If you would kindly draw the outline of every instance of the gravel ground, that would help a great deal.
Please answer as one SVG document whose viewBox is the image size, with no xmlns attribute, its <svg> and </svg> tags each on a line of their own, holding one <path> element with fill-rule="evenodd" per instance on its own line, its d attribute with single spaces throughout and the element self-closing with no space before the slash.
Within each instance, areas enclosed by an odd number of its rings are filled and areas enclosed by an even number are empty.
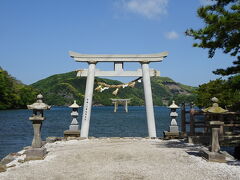
<svg viewBox="0 0 240 180">
<path fill-rule="evenodd" d="M 158 139 L 154 140 L 150 139 L 125 139 L 107 138 L 105 139 L 93 139 L 64 141 L 46 144 L 47 149 L 49 152 L 47 156 L 44 160 L 33 161 L 22 163 L 12 162 L 9 166 L 15 163 L 15 167 L 9 168 L 6 172 L 0 173 L 0 179 L 9 180 L 47 180 L 96 179 L 102 180 L 109 179 L 120 179 L 125 180 L 130 179 L 173 180 L 209 180 L 207 179 L 225 180 L 229 179 L 240 180 L 240 162 L 224 163 L 219 163 L 207 162 L 199 156 L 198 151 L 200 147 L 184 143 L 178 140 L 163 141 Z"/>
</svg>

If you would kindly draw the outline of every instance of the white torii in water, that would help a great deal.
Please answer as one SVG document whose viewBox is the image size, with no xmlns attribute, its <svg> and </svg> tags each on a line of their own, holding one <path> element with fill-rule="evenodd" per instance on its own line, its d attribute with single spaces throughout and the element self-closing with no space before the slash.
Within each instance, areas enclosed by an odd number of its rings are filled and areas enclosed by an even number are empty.
<svg viewBox="0 0 240 180">
<path fill-rule="evenodd" d="M 149 137 L 156 137 L 156 131 L 154 113 L 151 87 L 150 76 L 160 76 L 160 72 L 156 70 L 149 69 L 149 62 L 159 62 L 163 60 L 168 54 L 168 52 L 164 52 L 155 54 L 149 54 L 113 55 L 104 55 L 82 54 L 70 51 L 69 53 L 71 57 L 75 59 L 75 61 L 80 62 L 87 62 L 89 65 L 88 69 L 78 70 L 77 76 L 87 77 L 85 93 L 84 105 L 83 109 L 81 129 L 81 137 L 88 137 L 91 113 L 93 92 L 94 88 L 94 76 L 128 76 L 143 77 L 143 81 L 144 89 L 147 118 L 148 129 Z M 114 62 L 114 71 L 100 71 L 95 68 L 98 62 Z M 123 71 L 123 62 L 136 62 L 140 63 L 142 68 L 135 71 Z"/>
</svg>

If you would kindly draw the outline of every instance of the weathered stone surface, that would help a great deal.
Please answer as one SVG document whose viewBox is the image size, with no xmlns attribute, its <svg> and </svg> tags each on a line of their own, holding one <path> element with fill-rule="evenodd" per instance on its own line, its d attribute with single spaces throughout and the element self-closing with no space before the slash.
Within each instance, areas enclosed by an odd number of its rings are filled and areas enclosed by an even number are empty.
<svg viewBox="0 0 240 180">
<path fill-rule="evenodd" d="M 32 147 L 34 148 L 38 148 L 42 147 L 41 131 L 42 122 L 40 121 L 33 121 L 33 125 L 32 123 L 34 131 L 34 136 L 32 142 Z"/>
<path fill-rule="evenodd" d="M 26 151 L 26 157 L 25 161 L 34 160 L 40 160 L 44 159 L 47 153 L 46 148 L 42 147 L 40 148 L 31 148 L 27 150 Z"/>
<path fill-rule="evenodd" d="M 97 138 L 93 136 L 91 136 L 87 138 L 91 139 L 95 139 Z"/>
<path fill-rule="evenodd" d="M 8 166 L 7 167 L 7 168 L 11 168 L 16 166 L 16 164 L 12 164 Z"/>
<path fill-rule="evenodd" d="M 78 138 L 77 137 L 73 137 L 70 136 L 66 137 L 66 139 L 67 141 L 72 140 L 78 140 Z"/>
<path fill-rule="evenodd" d="M 163 132 L 164 136 L 164 139 L 176 139 L 180 138 L 180 133 L 178 132 L 171 132 L 165 131 Z"/>
<path fill-rule="evenodd" d="M 1 163 L 5 165 L 9 163 L 15 159 L 15 155 L 12 153 L 9 154 L 1 160 Z"/>
<path fill-rule="evenodd" d="M 46 139 L 46 143 L 53 143 L 57 141 L 61 141 L 62 139 L 62 137 L 47 137 Z"/>
<path fill-rule="evenodd" d="M 77 140 L 84 140 L 89 138 L 83 137 L 78 137 Z"/>
<path fill-rule="evenodd" d="M 19 163 L 23 163 L 26 162 L 22 159 L 19 159 L 18 161 Z"/>
<path fill-rule="evenodd" d="M 0 172 L 5 172 L 6 170 L 7 169 L 5 164 L 0 163 Z"/>
<path fill-rule="evenodd" d="M 72 124 L 69 126 L 69 130 L 74 131 L 78 131 L 79 129 L 79 125 L 78 124 L 76 125 L 77 124 Z M 73 123 L 73 122 L 72 121 L 72 123 Z"/>
<path fill-rule="evenodd" d="M 214 97 L 210 100 L 212 100 L 213 104 L 212 106 L 205 109 L 202 109 L 203 112 L 218 113 L 224 113 L 229 111 L 224 109 L 220 107 L 219 106 L 218 104 L 219 100 L 215 97 Z"/>
<path fill-rule="evenodd" d="M 43 102 L 43 98 L 42 94 L 38 94 L 37 97 L 37 101 L 34 103 L 30 105 L 27 105 L 28 109 L 37 110 L 47 110 L 51 108 L 52 107 L 44 103 Z"/>
<path fill-rule="evenodd" d="M 175 133 L 179 133 L 178 126 L 177 125 L 175 126 L 176 125 L 171 125 L 170 128 L 170 132 Z"/>
<path fill-rule="evenodd" d="M 219 152 L 210 152 L 209 150 L 203 149 L 200 151 L 200 153 L 204 159 L 208 160 L 206 161 L 214 162 L 218 162 L 223 163 L 227 162 L 226 160 L 226 156 L 223 154 Z"/>
<path fill-rule="evenodd" d="M 80 130 L 74 131 L 70 130 L 66 130 L 65 132 L 64 130 L 64 135 L 65 139 L 67 137 L 80 137 Z"/>
</svg>

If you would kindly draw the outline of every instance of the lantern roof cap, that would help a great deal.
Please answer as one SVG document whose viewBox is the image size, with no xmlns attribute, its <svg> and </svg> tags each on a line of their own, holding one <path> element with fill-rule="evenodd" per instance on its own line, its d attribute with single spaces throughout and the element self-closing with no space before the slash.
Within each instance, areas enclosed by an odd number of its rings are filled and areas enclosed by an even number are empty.
<svg viewBox="0 0 240 180">
<path fill-rule="evenodd" d="M 224 109 L 220 107 L 219 108 L 218 102 L 219 102 L 218 98 L 215 97 L 211 98 L 211 99 L 213 103 L 212 106 L 201 110 L 204 112 L 217 113 L 224 113 L 229 111 L 225 109 Z"/>
<path fill-rule="evenodd" d="M 79 108 L 80 107 L 76 102 L 76 101 L 75 99 L 73 104 L 68 107 L 72 108 Z"/>
<path fill-rule="evenodd" d="M 178 109 L 180 107 L 174 103 L 176 102 L 174 101 L 172 101 L 172 104 L 168 107 L 171 109 Z"/>
<path fill-rule="evenodd" d="M 27 105 L 28 110 L 29 109 L 42 110 L 47 110 L 51 108 L 52 107 L 48 105 L 44 103 L 43 104 L 42 98 L 43 100 L 43 95 L 42 94 L 38 94 L 37 97 L 37 101 L 34 103 L 30 105 Z"/>
</svg>

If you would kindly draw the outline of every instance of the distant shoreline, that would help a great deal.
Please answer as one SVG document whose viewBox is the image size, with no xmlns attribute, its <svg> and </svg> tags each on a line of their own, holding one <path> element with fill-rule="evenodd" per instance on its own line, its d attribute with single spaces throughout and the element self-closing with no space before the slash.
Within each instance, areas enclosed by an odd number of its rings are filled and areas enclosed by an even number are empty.
<svg viewBox="0 0 240 180">
<path fill-rule="evenodd" d="M 69 106 L 65 105 L 61 106 L 53 105 L 51 105 L 51 108 L 69 108 Z M 17 109 L 0 109 L 0 111 L 13 110 L 29 110 L 26 108 L 21 108 Z M 93 107 L 113 107 L 113 105 L 108 105 L 110 106 L 106 105 L 93 105 Z M 133 105 L 135 106 L 128 105 L 128 107 L 145 107 L 145 105 L 140 105 L 142 106 Z M 169 107 L 165 105 L 160 106 L 154 105 L 154 107 Z M 81 104 L 80 108 L 83 107 Z M 123 105 L 118 105 L 121 106 Z"/>
</svg>

